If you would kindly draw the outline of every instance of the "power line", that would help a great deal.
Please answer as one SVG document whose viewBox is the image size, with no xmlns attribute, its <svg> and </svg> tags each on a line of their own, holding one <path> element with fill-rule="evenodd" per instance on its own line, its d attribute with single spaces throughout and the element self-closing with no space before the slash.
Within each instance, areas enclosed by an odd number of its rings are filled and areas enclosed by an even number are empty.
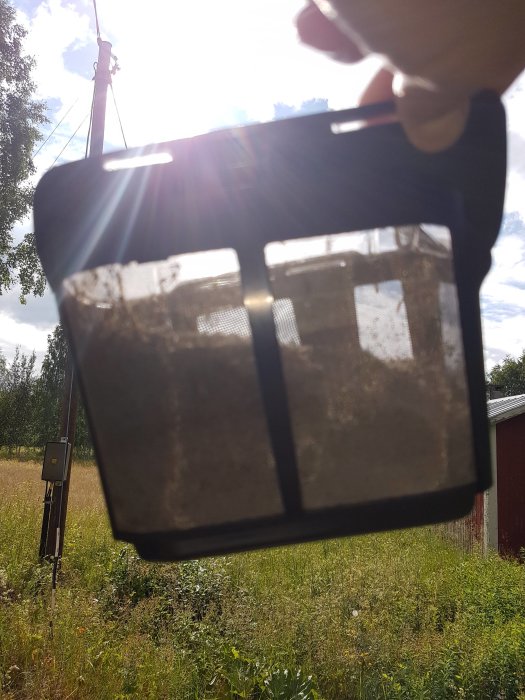
<svg viewBox="0 0 525 700">
<path fill-rule="evenodd" d="M 37 150 L 31 158 L 35 158 L 60 126 L 81 97 L 79 95 L 57 124 L 46 138 L 40 145 Z M 99 40 L 101 36 L 96 0 L 93 0 L 97 37 Z M 85 117 L 83 121 L 53 163 L 55 163 L 78 131 L 85 120 Z M 88 133 L 87 142 L 88 144 L 89 142 L 91 127 L 91 119 Z M 115 104 L 120 123 L 120 117 L 118 114 L 118 109 L 115 101 Z M 92 116 L 93 104 L 92 102 L 91 111 Z M 124 135 L 123 133 L 124 143 L 125 141 Z M 121 126 L 121 132 L 122 130 L 122 124 Z M 114 94 L 113 97 L 115 99 Z"/>
<path fill-rule="evenodd" d="M 78 102 L 80 98 L 80 95 L 71 105 L 66 112 L 47 137 L 41 144 L 31 158 L 35 158 L 41 150 L 46 144 L 60 126 L 64 120 Z"/>
<path fill-rule="evenodd" d="M 121 119 L 117 103 L 112 83 L 110 83 L 110 86 L 113 98 L 115 108 L 120 127 L 122 136 L 124 143 L 126 149 L 128 149 L 127 141 L 125 136 Z"/>
<path fill-rule="evenodd" d="M 91 138 L 92 127 L 93 121 L 93 117 L 95 101 L 95 89 L 93 89 L 93 93 L 90 114 L 90 118 L 86 140 L 85 158 L 89 157 L 88 156 Z"/>
<path fill-rule="evenodd" d="M 54 166 L 68 146 L 85 122 L 86 120 L 89 116 L 87 113 L 77 128 L 60 152 L 51 165 L 50 168 Z"/>
<path fill-rule="evenodd" d="M 97 9 L 96 0 L 93 0 L 93 4 L 95 17 L 96 29 L 97 33 L 97 37 L 99 40 L 101 36 Z"/>
</svg>

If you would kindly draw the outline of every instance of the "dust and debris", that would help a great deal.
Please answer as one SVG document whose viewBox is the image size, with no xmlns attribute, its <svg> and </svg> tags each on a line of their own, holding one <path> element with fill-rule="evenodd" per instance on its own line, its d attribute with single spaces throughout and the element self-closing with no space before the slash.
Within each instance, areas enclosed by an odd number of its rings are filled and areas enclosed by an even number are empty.
<svg viewBox="0 0 525 700">
<path fill-rule="evenodd" d="M 116 266 L 102 274 L 94 269 L 68 279 L 62 308 L 73 334 L 87 403 L 118 530 L 148 532 L 189 528 L 276 515 L 284 512 L 261 401 L 249 328 L 238 275 L 226 275 L 220 281 L 201 280 L 174 286 L 170 293 L 128 298 L 122 284 L 123 267 Z M 463 365 L 446 363 L 447 349 L 442 339 L 438 294 L 444 261 L 415 266 L 416 253 L 406 252 L 403 266 L 393 253 L 387 265 L 352 252 L 337 269 L 308 263 L 299 276 L 291 274 L 294 263 L 281 265 L 270 273 L 275 301 L 290 300 L 297 332 L 277 334 L 294 340 L 281 346 L 304 508 L 318 509 L 448 488 L 473 481 L 470 423 Z M 375 268 L 372 284 L 385 279 L 402 279 L 411 337 L 412 356 L 385 361 L 362 349 L 352 284 L 367 279 Z M 217 318 L 222 312 L 228 321 L 223 328 Z"/>
</svg>

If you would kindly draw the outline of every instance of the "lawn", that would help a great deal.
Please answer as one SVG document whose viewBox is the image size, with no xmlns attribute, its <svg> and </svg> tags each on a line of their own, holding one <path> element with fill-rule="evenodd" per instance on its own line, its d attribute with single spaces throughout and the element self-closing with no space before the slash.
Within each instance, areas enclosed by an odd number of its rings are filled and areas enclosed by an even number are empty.
<svg viewBox="0 0 525 700">
<path fill-rule="evenodd" d="M 132 547 L 112 540 L 95 467 L 74 465 L 63 562 L 51 634 L 50 566 L 37 563 L 43 492 L 39 463 L 3 461 L 0 466 L 3 488 L 0 497 L 0 665 L 2 699 L 163 698 L 187 699 L 256 698 L 347 700 L 351 698 L 464 698 L 525 699 L 525 567 L 493 555 L 465 554 L 428 529 L 381 534 L 176 564 L 149 564 L 138 559 Z"/>
</svg>

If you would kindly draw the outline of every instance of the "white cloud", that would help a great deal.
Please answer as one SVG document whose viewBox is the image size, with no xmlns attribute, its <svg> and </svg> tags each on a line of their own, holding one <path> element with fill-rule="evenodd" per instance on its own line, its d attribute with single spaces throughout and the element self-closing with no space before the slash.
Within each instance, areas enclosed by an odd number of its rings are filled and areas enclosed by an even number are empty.
<svg viewBox="0 0 525 700">
<path fill-rule="evenodd" d="M 37 95 L 43 99 L 54 97 L 62 99 L 65 95 L 72 96 L 77 94 L 86 82 L 81 76 L 65 69 L 63 56 L 66 49 L 83 47 L 96 41 L 89 25 L 89 17 L 76 11 L 71 4 L 63 5 L 60 0 L 46 0 L 39 5 L 34 16 L 30 19 L 21 15 L 28 32 L 25 43 L 26 50 L 36 58 L 36 67 L 33 74 L 37 89 Z"/>
<path fill-rule="evenodd" d="M 515 356 L 519 356 L 525 347 L 524 326 L 525 328 L 525 313 L 517 315 L 512 315 L 506 316 L 500 320 L 493 320 L 483 317 L 483 332 L 485 340 L 485 367 L 488 372 L 507 355 Z M 490 343 L 486 340 L 490 338 Z"/>
<path fill-rule="evenodd" d="M 505 199 L 505 207 L 506 211 L 511 212 L 515 211 L 520 213 L 520 217 L 525 221 L 525 177 L 516 169 L 509 169 L 507 176 L 507 183 Z"/>
<path fill-rule="evenodd" d="M 41 329 L 32 324 L 21 322 L 0 310 L 0 350 L 9 362 L 13 359 L 17 345 L 20 346 L 22 353 L 29 354 L 35 351 L 39 365 L 45 353 L 47 346 L 47 335 L 52 332 L 53 326 Z"/>
<path fill-rule="evenodd" d="M 497 284 L 504 284 L 511 287 L 514 284 L 525 284 L 525 279 L 523 273 L 523 266 L 525 259 L 525 235 L 521 236 L 517 234 L 509 235 L 508 234 L 501 237 L 497 246 L 492 250 L 493 266 L 485 284 L 483 290 L 485 294 L 490 293 L 491 286 Z M 525 298 L 520 300 L 525 303 Z M 524 234 L 525 232 L 525 222 L 524 224 Z"/>
<path fill-rule="evenodd" d="M 525 226 L 524 224 L 524 235 L 506 235 L 501 237 L 492 252 L 493 266 L 481 289 L 483 327 L 486 363 L 488 370 L 506 355 L 519 355 L 525 346 Z"/>
<path fill-rule="evenodd" d="M 37 181 L 39 176 L 49 168 L 85 116 L 89 114 L 92 96 L 92 81 L 65 67 L 64 52 L 88 46 L 93 46 L 93 58 L 97 56 L 96 39 L 91 29 L 88 13 L 79 11 L 70 3 L 63 3 L 59 0 L 45 0 L 39 3 L 34 14 L 30 17 L 19 10 L 17 14 L 17 20 L 26 27 L 25 51 L 36 59 L 36 65 L 32 75 L 36 86 L 36 97 L 45 101 L 51 106 L 57 104 L 54 112 L 50 115 L 51 123 L 43 128 L 44 135 L 49 134 L 55 125 L 65 116 L 63 122 L 35 159 L 37 174 L 33 179 Z M 88 130 L 88 119 L 86 119 L 78 134 L 80 138 L 71 142 L 64 154 L 69 161 L 83 157 L 84 153 L 83 141 Z"/>
<path fill-rule="evenodd" d="M 483 328 L 486 366 L 489 370 L 507 355 L 519 355 L 525 347 L 525 128 L 525 73 L 515 83 L 504 98 L 507 115 L 508 133 L 508 168 L 505 207 L 506 212 L 518 212 L 523 223 L 522 234 L 501 235 L 492 251 L 493 265 L 481 289 Z"/>
<path fill-rule="evenodd" d="M 514 84 L 504 97 L 504 103 L 506 108 L 508 132 L 508 165 L 507 186 L 505 202 L 506 211 L 518 211 L 525 222 L 525 89 L 525 72 Z"/>
</svg>

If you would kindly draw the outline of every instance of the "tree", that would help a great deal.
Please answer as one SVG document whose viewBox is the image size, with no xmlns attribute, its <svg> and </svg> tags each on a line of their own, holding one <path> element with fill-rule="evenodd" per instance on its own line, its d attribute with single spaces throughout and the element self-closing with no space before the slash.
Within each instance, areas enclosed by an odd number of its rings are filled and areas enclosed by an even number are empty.
<svg viewBox="0 0 525 700">
<path fill-rule="evenodd" d="M 27 31 L 15 21 L 15 11 L 7 0 L 0 0 L 0 235 L 0 293 L 18 281 L 22 288 L 22 297 L 29 293 L 43 294 L 45 282 L 35 249 L 32 234 L 28 234 L 20 245 L 15 245 L 12 234 L 13 225 L 28 215 L 32 202 L 33 188 L 28 179 L 35 171 L 32 157 L 33 148 L 40 135 L 38 127 L 46 122 L 44 103 L 33 99 L 35 86 L 31 78 L 34 62 L 33 58 L 24 55 L 22 43 Z"/>
<path fill-rule="evenodd" d="M 5 357 L 0 350 L 0 395 L 4 390 L 6 385 L 7 377 L 7 363 Z"/>
<path fill-rule="evenodd" d="M 33 375 L 36 356 L 34 352 L 28 356 L 20 353 L 17 347 L 12 363 L 8 366 L 5 362 L 0 362 L 0 368 L 2 375 L 0 379 L 0 430 L 3 445 L 8 447 L 10 451 L 23 446 L 31 446 L 34 442 L 34 408 L 35 380 Z"/>
<path fill-rule="evenodd" d="M 525 394 L 525 350 L 523 350 L 520 357 L 514 358 L 510 356 L 506 356 L 503 361 L 492 369 L 487 378 L 489 385 L 500 390 L 504 396 L 511 396 L 519 394 Z"/>
<path fill-rule="evenodd" d="M 37 445 L 44 445 L 48 441 L 63 437 L 60 433 L 60 418 L 64 396 L 64 384 L 67 355 L 67 343 L 63 329 L 61 325 L 57 325 L 52 333 L 48 337 L 47 351 L 42 363 L 41 374 L 37 381 L 35 404 L 35 421 L 37 440 Z M 76 455 L 83 457 L 92 457 L 92 445 L 84 409 L 80 401 L 77 418 L 75 447 Z"/>
<path fill-rule="evenodd" d="M 6 447 L 12 452 L 15 448 L 28 447 L 43 449 L 46 443 L 62 437 L 60 429 L 60 420 L 64 394 L 64 383 L 67 354 L 66 339 L 62 328 L 59 324 L 48 338 L 48 348 L 38 377 L 34 378 L 35 353 L 26 356 L 17 348 L 12 363 L 8 364 L 0 351 L 0 446 Z M 75 448 L 77 456 L 85 458 L 93 456 L 93 450 L 84 409 L 80 402 L 78 413 Z"/>
<path fill-rule="evenodd" d="M 60 435 L 60 412 L 64 389 L 64 378 L 67 352 L 67 348 L 62 326 L 58 325 L 48 337 L 47 351 L 42 363 L 41 372 L 37 385 L 36 409 L 38 442 L 43 446 L 48 441 L 57 439 Z"/>
</svg>

